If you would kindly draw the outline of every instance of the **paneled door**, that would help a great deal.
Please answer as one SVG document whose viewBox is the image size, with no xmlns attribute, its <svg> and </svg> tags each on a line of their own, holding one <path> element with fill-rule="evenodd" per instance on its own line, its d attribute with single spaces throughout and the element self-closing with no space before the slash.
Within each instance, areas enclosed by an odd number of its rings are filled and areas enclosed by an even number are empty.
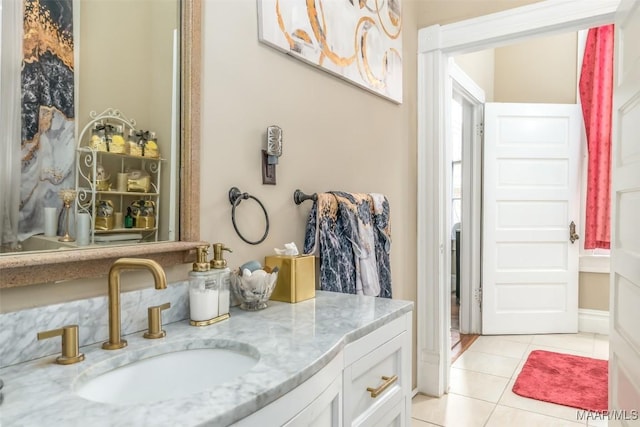
<svg viewBox="0 0 640 427">
<path fill-rule="evenodd" d="M 524 104 L 486 103 L 483 167 L 482 307 L 482 334 L 576 333 L 578 326 L 578 267 L 579 241 L 572 243 L 569 238 L 569 230 L 572 220 L 579 231 L 579 153 L 581 117 L 578 105 L 558 104 Z"/>
<path fill-rule="evenodd" d="M 614 89 L 612 173 L 612 231 L 610 323 L 609 394 L 609 410 L 614 412 L 609 415 L 609 426 L 638 426 L 640 404 L 640 193 L 640 42 L 640 1 L 623 0 L 616 18 L 616 28 L 615 41 L 616 45 Z"/>
</svg>

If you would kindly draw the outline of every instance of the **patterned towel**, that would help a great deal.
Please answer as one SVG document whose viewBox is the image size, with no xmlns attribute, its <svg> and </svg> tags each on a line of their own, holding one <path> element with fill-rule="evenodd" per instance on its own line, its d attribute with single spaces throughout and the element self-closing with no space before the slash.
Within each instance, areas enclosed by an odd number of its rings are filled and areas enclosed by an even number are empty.
<svg viewBox="0 0 640 427">
<path fill-rule="evenodd" d="M 391 281 L 389 257 L 390 241 L 389 203 L 384 195 L 376 194 L 350 193 L 334 191 L 327 193 L 320 193 L 309 214 L 303 250 L 305 254 L 317 254 L 320 258 L 320 289 L 337 292 L 378 296 L 391 298 Z"/>
</svg>

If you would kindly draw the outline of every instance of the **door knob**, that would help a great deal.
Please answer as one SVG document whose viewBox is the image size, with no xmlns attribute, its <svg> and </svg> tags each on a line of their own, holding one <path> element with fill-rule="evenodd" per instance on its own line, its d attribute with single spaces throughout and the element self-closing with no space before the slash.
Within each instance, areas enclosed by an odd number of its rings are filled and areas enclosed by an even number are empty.
<svg viewBox="0 0 640 427">
<path fill-rule="evenodd" d="M 569 227 L 569 238 L 572 244 L 577 240 L 579 239 L 579 235 L 576 232 L 576 226 L 573 220 L 570 224 Z"/>
</svg>

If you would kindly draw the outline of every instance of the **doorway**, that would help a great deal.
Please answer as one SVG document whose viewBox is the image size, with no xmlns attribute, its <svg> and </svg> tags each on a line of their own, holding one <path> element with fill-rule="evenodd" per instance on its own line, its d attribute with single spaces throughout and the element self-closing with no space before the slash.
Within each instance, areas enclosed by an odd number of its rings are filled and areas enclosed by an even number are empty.
<svg viewBox="0 0 640 427">
<path fill-rule="evenodd" d="M 456 270 L 455 285 L 456 299 L 459 304 L 459 329 L 462 334 L 479 334 L 481 330 L 480 298 L 481 294 L 481 258 L 480 249 L 482 210 L 482 147 L 485 92 L 451 59 L 448 65 L 452 97 L 448 109 L 453 113 L 448 115 L 450 122 L 448 128 L 450 133 L 446 138 L 452 142 L 447 144 L 446 155 L 451 165 L 449 177 L 451 191 L 450 198 L 451 249 L 455 255 L 450 261 L 452 270 Z"/>
<path fill-rule="evenodd" d="M 543 34 L 552 34 L 601 25 L 612 21 L 619 1 L 604 0 L 596 5 L 575 1 L 556 3 L 543 2 L 449 25 L 428 27 L 419 31 L 419 54 L 418 103 L 419 107 L 418 128 L 418 258 L 426 261 L 418 267 L 418 379 L 418 391 L 437 396 L 442 395 L 448 388 L 449 364 L 446 356 L 449 331 L 444 327 L 447 323 L 443 314 L 449 311 L 449 290 L 450 259 L 446 256 L 450 251 L 447 179 L 443 177 L 448 164 L 446 137 L 447 127 L 446 114 L 447 98 L 451 88 L 446 85 L 450 55 L 469 52 L 497 46 Z"/>
</svg>

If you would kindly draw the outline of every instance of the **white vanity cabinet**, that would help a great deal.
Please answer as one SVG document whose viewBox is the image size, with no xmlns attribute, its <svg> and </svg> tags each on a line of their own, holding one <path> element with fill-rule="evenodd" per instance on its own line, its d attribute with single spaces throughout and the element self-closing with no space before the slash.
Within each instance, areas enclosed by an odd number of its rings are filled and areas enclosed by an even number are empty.
<svg viewBox="0 0 640 427">
<path fill-rule="evenodd" d="M 237 422 L 234 426 L 241 427 L 256 426 L 254 427 L 277 426 L 299 427 L 304 426 L 327 426 L 338 427 L 342 425 L 342 351 L 338 356 L 334 357 L 328 364 L 306 381 L 291 391 L 270 404 Z"/>
<path fill-rule="evenodd" d="M 410 419 L 411 401 L 411 312 L 390 322 L 347 346 L 344 351 L 343 390 L 343 418 L 345 426 L 405 426 Z"/>
<path fill-rule="evenodd" d="M 411 336 L 412 314 L 409 312 L 387 323 L 355 341 L 350 343 L 323 368 L 308 380 L 274 402 L 238 422 L 235 426 L 332 426 L 408 426 L 411 419 Z"/>
<path fill-rule="evenodd" d="M 72 367 L 61 367 L 53 362 L 60 351 L 58 347 L 27 361 L 1 367 L 0 376 L 5 382 L 5 400 L 1 408 L 2 425 L 46 426 L 50 425 L 125 426 L 133 425 L 226 426 L 288 427 L 313 426 L 411 426 L 411 347 L 413 302 L 317 290 L 315 298 L 292 304 L 272 300 L 266 310 L 246 311 L 232 306 L 230 319 L 208 327 L 194 328 L 188 323 L 188 307 L 179 303 L 188 292 L 188 282 L 173 284 L 167 295 L 157 297 L 169 302 L 186 319 L 163 324 L 166 335 L 159 343 L 152 343 L 136 331 L 124 336 L 129 345 L 116 356 L 103 350 L 100 341 L 80 348 L 87 360 Z M 227 381 L 217 382 L 199 392 L 183 395 L 179 389 L 172 398 L 120 405 L 116 412 L 113 405 L 82 398 L 77 392 L 77 385 L 104 372 L 109 372 L 125 363 L 135 370 L 134 362 L 158 355 L 187 349 L 217 348 L 231 350 L 257 359 L 254 366 Z M 14 332 L 10 341 L 22 346 L 0 347 L 0 361 L 10 361 L 34 349 L 16 334 L 25 318 L 36 324 L 41 314 L 54 311 L 67 317 L 54 319 L 61 325 L 77 322 L 78 311 L 94 310 L 107 302 L 90 299 L 79 304 L 75 301 L 43 309 L 39 307 L 16 316 L 12 313 L 0 314 L 0 323 Z M 214 358 L 204 369 L 221 370 L 234 365 L 234 361 Z M 134 298 L 141 305 L 130 310 L 140 311 L 151 303 L 146 292 L 135 291 Z M 103 325 L 84 324 L 85 336 L 98 336 Z"/>
</svg>

